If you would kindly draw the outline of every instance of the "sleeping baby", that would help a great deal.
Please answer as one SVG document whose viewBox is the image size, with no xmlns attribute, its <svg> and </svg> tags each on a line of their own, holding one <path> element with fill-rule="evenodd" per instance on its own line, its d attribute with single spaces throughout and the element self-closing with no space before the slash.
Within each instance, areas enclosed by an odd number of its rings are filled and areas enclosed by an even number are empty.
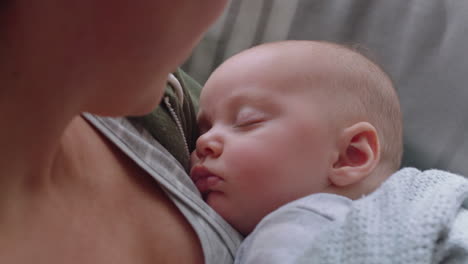
<svg viewBox="0 0 468 264">
<path fill-rule="evenodd" d="M 402 155 L 402 120 L 397 93 L 388 75 L 377 65 L 353 49 L 333 43 L 313 41 L 284 41 L 261 45 L 237 54 L 222 64 L 210 77 L 202 91 L 198 118 L 201 134 L 192 157 L 191 177 L 206 202 L 238 231 L 247 237 L 238 251 L 235 263 L 439 263 L 449 259 L 468 264 L 468 181 L 463 177 L 439 170 L 420 171 L 414 168 L 399 169 Z"/>
</svg>

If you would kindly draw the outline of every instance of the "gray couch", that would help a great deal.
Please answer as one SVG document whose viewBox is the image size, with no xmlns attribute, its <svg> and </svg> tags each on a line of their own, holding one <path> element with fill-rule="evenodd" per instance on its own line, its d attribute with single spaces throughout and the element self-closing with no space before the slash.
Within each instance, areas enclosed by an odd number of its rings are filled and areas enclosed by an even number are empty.
<svg viewBox="0 0 468 264">
<path fill-rule="evenodd" d="M 310 39 L 325 40 L 348 44 L 359 44 L 365 46 L 376 60 L 391 76 L 395 82 L 401 99 L 405 129 L 405 145 L 404 166 L 414 166 L 421 169 L 434 168 L 444 169 L 457 173 L 468 175 L 468 84 L 468 54 L 465 50 L 468 46 L 468 0 L 232 0 L 222 17 L 209 31 L 184 66 L 187 71 L 199 81 L 203 83 L 211 71 L 225 59 L 239 51 L 260 43 L 286 39 Z"/>
</svg>

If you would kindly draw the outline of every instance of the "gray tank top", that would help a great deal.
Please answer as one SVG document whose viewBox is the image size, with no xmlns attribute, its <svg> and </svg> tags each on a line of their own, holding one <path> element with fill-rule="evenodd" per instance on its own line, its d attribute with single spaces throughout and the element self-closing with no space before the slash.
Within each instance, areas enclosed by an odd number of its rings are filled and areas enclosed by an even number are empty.
<svg viewBox="0 0 468 264">
<path fill-rule="evenodd" d="M 116 118 L 100 117 L 85 113 L 84 117 L 131 159 L 155 179 L 170 198 L 190 223 L 201 241 L 206 264 L 214 264 L 233 263 L 236 251 L 242 239 L 240 235 L 203 201 L 199 192 L 179 162 L 159 143 L 142 127 L 137 122 L 132 122 L 125 118 Z"/>
</svg>

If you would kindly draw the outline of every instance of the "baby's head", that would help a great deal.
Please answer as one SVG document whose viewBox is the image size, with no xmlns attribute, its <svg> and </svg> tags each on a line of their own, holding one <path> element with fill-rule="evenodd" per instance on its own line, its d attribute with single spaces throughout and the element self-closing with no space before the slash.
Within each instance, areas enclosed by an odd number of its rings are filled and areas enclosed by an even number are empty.
<svg viewBox="0 0 468 264">
<path fill-rule="evenodd" d="M 262 217 L 286 203 L 310 194 L 322 192 L 339 194 L 355 199 L 374 190 L 393 172 L 399 168 L 402 150 L 401 119 L 398 98 L 389 78 L 380 68 L 361 55 L 347 48 L 330 43 L 306 41 L 288 41 L 262 45 L 240 53 L 223 63 L 211 76 L 202 91 L 200 102 L 199 123 L 202 134 L 197 142 L 197 148 L 193 155 L 191 176 L 207 203 L 244 235 L 250 233 Z"/>
</svg>

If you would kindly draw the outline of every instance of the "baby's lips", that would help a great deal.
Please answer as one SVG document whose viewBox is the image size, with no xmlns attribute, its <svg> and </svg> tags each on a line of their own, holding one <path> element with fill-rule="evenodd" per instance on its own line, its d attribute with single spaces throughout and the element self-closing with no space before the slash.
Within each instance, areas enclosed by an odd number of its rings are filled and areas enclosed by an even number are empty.
<svg viewBox="0 0 468 264">
<path fill-rule="evenodd" d="M 194 166 L 191 171 L 190 175 L 197 188 L 202 194 L 207 192 L 211 190 L 211 188 L 221 181 L 221 178 L 214 174 L 209 171 L 209 170 L 202 166 Z"/>
<path fill-rule="evenodd" d="M 204 194 L 212 190 L 221 180 L 218 176 L 212 175 L 198 179 L 195 183 L 196 186 L 200 193 Z"/>
<path fill-rule="evenodd" d="M 207 177 L 205 176 L 210 174 L 210 173 L 206 168 L 200 165 L 197 165 L 193 166 L 190 172 L 190 176 L 193 181 L 195 182 L 199 179 L 203 177 Z"/>
</svg>

